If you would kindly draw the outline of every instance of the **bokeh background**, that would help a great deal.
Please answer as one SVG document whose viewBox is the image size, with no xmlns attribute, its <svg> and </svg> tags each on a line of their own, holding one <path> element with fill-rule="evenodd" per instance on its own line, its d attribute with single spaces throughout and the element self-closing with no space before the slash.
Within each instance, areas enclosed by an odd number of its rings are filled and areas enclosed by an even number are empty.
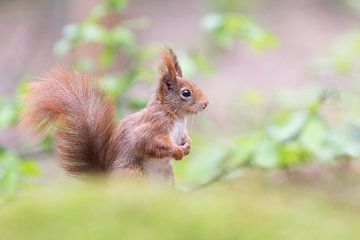
<svg viewBox="0 0 360 240">
<path fill-rule="evenodd" d="M 58 193 L 42 191 L 43 187 L 63 189 L 65 185 L 79 185 L 78 181 L 68 177 L 59 166 L 53 151 L 53 139 L 51 134 L 41 138 L 35 138 L 17 127 L 20 110 L 27 104 L 20 98 L 26 90 L 26 83 L 54 67 L 63 65 L 89 72 L 101 80 L 102 88 L 117 101 L 119 119 L 144 107 L 152 92 L 162 47 L 171 46 L 177 52 L 186 77 L 201 87 L 208 96 L 211 104 L 205 112 L 188 119 L 188 128 L 193 141 L 192 153 L 182 161 L 174 162 L 178 191 L 190 191 L 183 204 L 168 196 L 150 198 L 152 203 L 161 205 L 168 198 L 173 199 L 180 210 L 158 209 L 148 214 L 156 214 L 159 222 L 165 210 L 183 217 L 177 218 L 179 238 L 197 239 L 225 232 L 224 239 L 233 239 L 242 232 L 250 239 L 285 239 L 303 239 L 311 236 L 315 239 L 359 239 L 355 217 L 359 210 L 360 158 L 360 92 L 359 77 L 360 37 L 359 24 L 360 2 L 356 0 L 221 0 L 172 1 L 158 0 L 67 0 L 63 1 L 41 0 L 2 0 L 0 6 L 0 199 L 7 218 L 1 224 L 9 229 L 5 234 L 20 233 L 14 239 L 29 231 L 38 239 L 53 231 L 60 233 L 79 219 L 88 227 L 96 225 L 95 216 L 69 215 L 66 210 L 94 208 L 106 216 L 114 201 L 124 193 L 117 191 L 103 200 L 109 204 L 109 210 L 97 205 L 96 194 L 85 190 L 89 200 L 73 192 L 60 198 L 69 204 L 53 213 L 69 224 L 60 226 L 63 221 L 42 214 L 42 205 L 57 204 Z M 34 232 L 27 221 L 20 221 L 14 211 L 24 211 L 25 220 L 36 213 L 38 224 L 55 221 L 42 232 Z M 243 212 L 250 223 L 236 222 L 244 227 L 240 229 L 235 225 L 213 227 L 218 216 L 227 223 L 232 219 L 240 219 Z M 194 226 L 204 231 L 191 230 L 190 225 L 181 225 L 187 218 L 182 210 L 187 208 L 199 212 L 192 217 Z M 164 223 L 151 227 L 138 235 L 140 239 L 150 232 L 156 236 L 168 226 Z M 135 216 L 143 216 L 145 206 L 136 192 Z M 78 239 L 98 239 L 95 234 L 76 235 Z M 34 189 L 46 196 L 40 200 L 30 194 Z M 135 221 L 128 223 L 129 233 L 137 230 Z M 102 231 L 117 234 L 103 225 L 98 232 L 101 237 Z M 223 212 L 207 209 L 226 205 Z M 127 218 L 126 208 L 114 208 Z M 272 224 L 265 227 L 259 221 L 263 218 Z M 208 208 L 199 207 L 203 197 Z M 195 193 L 199 190 L 208 193 L 205 197 Z M 26 231 L 17 231 L 17 226 L 26 227 Z M 65 238 L 74 239 L 71 231 Z M 296 224 L 290 225 L 286 219 L 291 219 Z M 35 213 L 28 209 L 40 207 Z M 285 226 L 289 227 L 288 232 L 280 229 Z M 302 231 L 304 227 L 312 229 L 307 232 Z M 129 199 L 122 202 L 127 207 Z M 96 189 L 103 194 L 104 188 Z M 328 218 L 341 220 L 332 222 Z"/>
</svg>

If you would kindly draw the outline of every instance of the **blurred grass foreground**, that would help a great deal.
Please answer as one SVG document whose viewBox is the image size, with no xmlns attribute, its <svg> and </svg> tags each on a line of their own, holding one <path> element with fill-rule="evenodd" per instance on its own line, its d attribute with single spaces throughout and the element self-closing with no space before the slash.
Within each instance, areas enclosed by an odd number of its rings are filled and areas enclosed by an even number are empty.
<svg viewBox="0 0 360 240">
<path fill-rule="evenodd" d="M 28 239 L 50 239 L 54 240 L 81 239 L 265 239 L 269 240 L 274 239 L 325 239 L 360 239 L 360 208 L 340 200 L 299 186 L 277 186 L 253 179 L 248 181 L 244 181 L 215 186 L 190 193 L 167 190 L 152 186 L 144 186 L 135 184 L 114 182 L 110 184 L 90 184 L 73 186 L 45 188 L 25 192 L 14 200 L 0 207 L 0 238 L 6 240 Z"/>
</svg>

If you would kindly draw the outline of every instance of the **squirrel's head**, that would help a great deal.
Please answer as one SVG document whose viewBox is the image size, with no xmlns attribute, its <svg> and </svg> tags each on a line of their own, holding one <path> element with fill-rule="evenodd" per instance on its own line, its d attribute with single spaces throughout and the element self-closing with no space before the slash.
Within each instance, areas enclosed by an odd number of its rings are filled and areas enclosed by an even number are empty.
<svg viewBox="0 0 360 240">
<path fill-rule="evenodd" d="M 172 49 L 169 48 L 164 51 L 162 56 L 163 64 L 159 66 L 160 77 L 157 95 L 162 104 L 166 105 L 175 115 L 183 117 L 189 115 L 195 114 L 204 110 L 208 106 L 209 102 L 207 98 L 203 92 L 193 83 L 189 81 L 184 79 L 182 75 L 182 70 L 179 64 L 177 57 Z"/>
</svg>

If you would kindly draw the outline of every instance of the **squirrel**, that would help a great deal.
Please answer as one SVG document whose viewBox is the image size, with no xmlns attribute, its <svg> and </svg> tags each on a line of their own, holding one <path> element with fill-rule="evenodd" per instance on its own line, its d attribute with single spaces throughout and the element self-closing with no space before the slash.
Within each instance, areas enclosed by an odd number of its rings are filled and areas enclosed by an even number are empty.
<svg viewBox="0 0 360 240">
<path fill-rule="evenodd" d="M 139 178 L 174 184 L 174 177 L 171 159 L 180 160 L 190 152 L 191 142 L 186 129 L 186 117 L 202 111 L 208 106 L 209 102 L 204 93 L 193 83 L 183 78 L 182 70 L 177 57 L 172 49 L 168 48 L 162 52 L 162 62 L 159 68 L 159 79 L 156 86 L 156 92 L 145 108 L 126 117 L 117 123 L 115 119 L 115 106 L 111 98 L 105 95 L 99 86 L 98 81 L 94 81 L 89 75 L 64 68 L 58 68 L 50 71 L 43 77 L 29 83 L 29 90 L 24 96 L 28 105 L 21 115 L 21 125 L 30 126 L 34 133 L 41 134 L 50 129 L 54 129 L 55 139 L 55 148 L 62 166 L 68 174 L 76 176 L 91 173 L 103 173 L 110 175 Z"/>
</svg>

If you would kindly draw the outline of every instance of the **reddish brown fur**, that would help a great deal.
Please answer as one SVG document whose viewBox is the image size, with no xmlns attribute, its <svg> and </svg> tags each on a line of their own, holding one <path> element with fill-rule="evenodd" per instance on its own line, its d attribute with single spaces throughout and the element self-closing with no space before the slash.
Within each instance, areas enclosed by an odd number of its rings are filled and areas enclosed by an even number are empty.
<svg viewBox="0 0 360 240">
<path fill-rule="evenodd" d="M 56 127 L 56 149 L 62 161 L 62 164 L 67 171 L 74 174 L 85 172 L 103 171 L 109 168 L 117 155 L 116 145 L 109 144 L 116 128 L 115 117 L 115 108 L 109 98 L 103 96 L 95 82 L 91 80 L 89 76 L 72 71 L 59 68 L 52 71 L 42 78 L 29 84 L 30 92 L 26 97 L 29 105 L 29 110 L 22 115 L 22 125 L 31 125 L 37 133 L 40 133 L 52 125 Z"/>
<path fill-rule="evenodd" d="M 124 176 L 145 176 L 149 174 L 144 169 L 143 162 L 152 159 L 164 159 L 171 158 L 179 160 L 189 153 L 191 142 L 185 131 L 181 144 L 175 142 L 171 135 L 175 123 L 189 115 L 202 111 L 208 104 L 206 97 L 199 88 L 192 83 L 182 78 L 182 72 L 176 56 L 170 48 L 163 53 L 163 64 L 160 68 L 160 78 L 155 95 L 149 102 L 146 108 L 125 118 L 116 125 L 114 118 L 115 112 L 114 104 L 103 94 L 95 82 L 86 75 L 62 69 L 53 70 L 45 77 L 30 84 L 31 91 L 26 95 L 30 105 L 27 111 L 23 115 L 22 120 L 23 124 L 29 124 L 36 132 L 41 132 L 49 127 L 54 125 L 57 142 L 57 151 L 65 169 L 72 174 L 101 171 L 109 171 Z M 171 165 L 161 171 L 171 182 L 173 177 Z M 193 95 L 189 98 L 184 99 L 180 93 L 187 88 Z"/>
</svg>

